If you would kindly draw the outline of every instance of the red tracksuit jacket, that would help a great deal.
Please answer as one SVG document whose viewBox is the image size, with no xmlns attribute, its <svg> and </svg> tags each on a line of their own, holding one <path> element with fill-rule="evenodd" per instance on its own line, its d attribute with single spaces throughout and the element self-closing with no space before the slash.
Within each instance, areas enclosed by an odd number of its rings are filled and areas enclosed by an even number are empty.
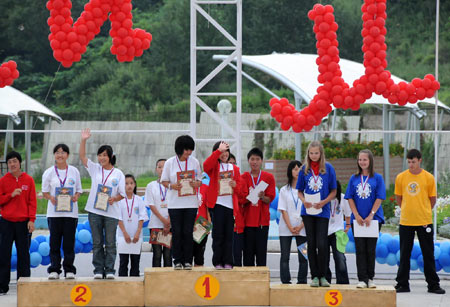
<svg viewBox="0 0 450 307">
<path fill-rule="evenodd" d="M 8 172 L 7 174 L 0 179 L 0 205 L 2 218 L 8 221 L 15 222 L 31 221 L 34 222 L 36 218 L 36 210 L 37 206 L 35 184 L 33 178 L 24 172 L 17 178 Z M 18 188 L 22 189 L 22 193 L 20 195 L 13 197 L 11 195 L 13 191 Z"/>
</svg>

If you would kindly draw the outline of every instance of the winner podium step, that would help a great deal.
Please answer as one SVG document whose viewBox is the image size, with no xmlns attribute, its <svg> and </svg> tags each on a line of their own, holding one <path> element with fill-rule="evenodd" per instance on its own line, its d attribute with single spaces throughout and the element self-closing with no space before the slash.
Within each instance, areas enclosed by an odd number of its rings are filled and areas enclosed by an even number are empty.
<svg viewBox="0 0 450 307">
<path fill-rule="evenodd" d="M 46 278 L 22 278 L 19 279 L 17 286 L 17 306 L 21 307 L 58 306 L 144 306 L 144 282 L 143 277 L 117 277 L 113 280 L 95 280 L 92 278 L 77 278 L 73 280 L 60 279 L 58 280 L 49 280 Z"/>
<path fill-rule="evenodd" d="M 231 270 L 215 270 L 214 268 L 202 267 L 194 267 L 192 271 L 180 270 L 175 271 L 173 268 L 149 268 L 145 269 L 145 306 L 202 306 L 206 305 L 239 306 L 249 305 L 254 306 L 269 306 L 270 275 L 268 267 L 236 267 Z"/>
<path fill-rule="evenodd" d="M 308 285 L 288 284 L 270 285 L 270 306 L 319 306 L 364 307 L 396 307 L 396 292 L 393 286 L 378 286 L 372 289 L 357 289 L 355 285 L 337 285 L 333 284 L 328 288 L 323 287 L 313 288 Z"/>
</svg>

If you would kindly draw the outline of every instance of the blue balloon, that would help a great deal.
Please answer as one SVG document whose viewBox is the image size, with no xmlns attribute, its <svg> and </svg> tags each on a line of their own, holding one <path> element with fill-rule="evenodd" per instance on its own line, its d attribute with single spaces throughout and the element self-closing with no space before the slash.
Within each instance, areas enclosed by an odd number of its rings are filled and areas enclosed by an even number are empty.
<svg viewBox="0 0 450 307">
<path fill-rule="evenodd" d="M 450 255 L 448 253 L 444 253 L 441 248 L 441 252 L 439 257 L 439 261 L 441 265 L 445 268 L 445 267 L 450 266 Z"/>
<path fill-rule="evenodd" d="M 51 261 L 50 256 L 43 256 L 41 261 L 41 265 L 45 266 L 50 264 Z"/>
<path fill-rule="evenodd" d="M 386 258 L 389 253 L 389 251 L 386 245 L 379 243 L 381 244 L 377 244 L 376 249 L 376 257 L 385 258 Z"/>
<path fill-rule="evenodd" d="M 86 220 L 83 224 L 85 229 L 89 231 L 90 232 L 91 232 L 91 228 L 89 222 L 89 220 Z"/>
<path fill-rule="evenodd" d="M 423 270 L 424 265 L 423 256 L 421 255 L 419 255 L 418 259 L 417 257 L 417 262 L 420 270 L 421 267 Z"/>
<path fill-rule="evenodd" d="M 376 257 L 376 261 L 380 264 L 385 264 L 386 262 L 386 258 L 382 257 Z"/>
<path fill-rule="evenodd" d="M 435 245 L 434 248 L 434 256 L 435 260 L 438 260 L 440 256 L 441 252 L 440 247 Z"/>
<path fill-rule="evenodd" d="M 12 248 L 12 256 L 17 256 L 17 251 L 16 246 L 14 241 Z"/>
<path fill-rule="evenodd" d="M 441 243 L 440 246 L 441 253 L 448 254 L 450 254 L 450 241 L 445 241 Z"/>
<path fill-rule="evenodd" d="M 392 253 L 389 253 L 387 257 L 386 258 L 386 262 L 388 265 L 393 266 L 397 265 L 397 262 L 396 255 Z"/>
<path fill-rule="evenodd" d="M 346 253 L 355 253 L 355 244 L 356 243 L 352 242 L 349 241 L 346 246 Z"/>
<path fill-rule="evenodd" d="M 395 238 L 394 236 L 389 242 L 387 246 L 389 250 L 390 253 L 397 253 L 398 250 L 399 252 L 400 246 L 399 238 Z"/>
<path fill-rule="evenodd" d="M 149 220 L 145 221 L 143 224 L 143 228 L 146 228 L 148 226 L 150 219 L 151 213 L 151 209 L 148 207 L 146 207 L 147 214 L 149 218 Z"/>
<path fill-rule="evenodd" d="M 45 238 L 47 243 L 50 243 L 50 235 L 46 235 Z"/>
<path fill-rule="evenodd" d="M 45 236 L 41 235 L 37 236 L 35 239 L 39 244 L 46 241 L 46 240 Z"/>
<path fill-rule="evenodd" d="M 86 243 L 88 244 L 83 244 L 83 253 L 88 253 L 92 251 L 92 245 L 93 247 L 92 243 Z"/>
<path fill-rule="evenodd" d="M 279 200 L 278 193 L 270 204 L 270 208 L 274 208 L 273 209 L 277 210 L 278 206 L 278 198 Z"/>
<path fill-rule="evenodd" d="M 443 269 L 446 273 L 450 273 L 450 266 L 444 266 Z"/>
<path fill-rule="evenodd" d="M 347 234 L 349 238 L 350 243 L 351 242 L 354 242 L 354 238 L 352 230 L 352 228 L 350 228 Z"/>
<path fill-rule="evenodd" d="M 88 230 L 84 229 L 82 230 L 80 230 L 78 234 L 78 239 L 81 243 L 85 244 L 89 242 L 90 242 L 91 238 L 92 237 L 90 232 Z"/>
<path fill-rule="evenodd" d="M 417 271 L 418 267 L 417 260 L 413 259 L 410 259 L 410 269 L 415 271 L 416 269 Z"/>
<path fill-rule="evenodd" d="M 81 253 L 83 250 L 83 244 L 78 240 L 76 240 L 75 243 L 75 247 L 74 249 L 75 253 Z"/>
<path fill-rule="evenodd" d="M 12 269 L 16 269 L 17 267 L 17 256 L 12 256 L 11 259 L 11 267 Z"/>
<path fill-rule="evenodd" d="M 84 224 L 80 223 L 77 225 L 77 230 L 80 231 L 84 229 L 85 229 Z"/>
<path fill-rule="evenodd" d="M 61 258 L 64 258 L 64 252 L 61 246 L 60 252 Z"/>
<path fill-rule="evenodd" d="M 419 266 L 419 270 L 423 273 L 424 273 L 424 269 L 422 265 L 422 267 Z"/>
<path fill-rule="evenodd" d="M 277 216 L 277 211 L 275 209 L 271 208 L 269 208 L 270 216 L 270 220 L 276 220 Z"/>
<path fill-rule="evenodd" d="M 390 234 L 386 233 L 382 233 L 379 238 L 380 243 L 385 244 L 389 249 L 389 244 L 392 239 L 392 236 Z"/>
<path fill-rule="evenodd" d="M 442 266 L 439 262 L 440 261 L 436 260 L 435 261 L 436 272 L 440 272 L 438 271 L 442 270 L 443 267 Z"/>
<path fill-rule="evenodd" d="M 411 258 L 416 259 L 421 255 L 421 251 L 420 246 L 418 242 L 414 242 L 413 248 L 411 254 Z"/>
<path fill-rule="evenodd" d="M 396 256 L 397 264 L 399 264 L 400 260 L 400 251 L 397 251 Z"/>
<path fill-rule="evenodd" d="M 30 255 L 30 265 L 33 269 L 34 268 L 38 266 L 39 266 L 42 260 L 42 256 L 37 252 L 32 252 Z"/>
<path fill-rule="evenodd" d="M 30 253 L 35 252 L 38 250 L 39 244 L 37 240 L 33 239 L 32 239 L 30 244 L 30 248 L 29 249 Z"/>
<path fill-rule="evenodd" d="M 40 256 L 49 256 L 50 251 L 50 247 L 48 243 L 47 242 L 43 242 L 39 244 L 38 252 L 42 255 Z"/>
</svg>

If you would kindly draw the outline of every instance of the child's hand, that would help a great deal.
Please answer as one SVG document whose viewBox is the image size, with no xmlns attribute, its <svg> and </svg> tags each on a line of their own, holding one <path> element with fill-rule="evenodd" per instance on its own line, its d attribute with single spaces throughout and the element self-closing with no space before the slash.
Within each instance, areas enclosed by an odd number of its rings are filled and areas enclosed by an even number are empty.
<svg viewBox="0 0 450 307">
<path fill-rule="evenodd" d="M 90 138 L 91 136 L 90 129 L 88 128 L 84 129 L 81 132 L 81 138 L 82 140 L 86 140 Z"/>
<path fill-rule="evenodd" d="M 132 242 L 135 243 L 137 243 L 139 241 L 140 237 L 140 233 L 136 232 L 136 233 L 133 238 Z"/>
<path fill-rule="evenodd" d="M 128 233 L 126 232 L 123 233 L 126 243 L 131 243 L 131 239 Z"/>
</svg>

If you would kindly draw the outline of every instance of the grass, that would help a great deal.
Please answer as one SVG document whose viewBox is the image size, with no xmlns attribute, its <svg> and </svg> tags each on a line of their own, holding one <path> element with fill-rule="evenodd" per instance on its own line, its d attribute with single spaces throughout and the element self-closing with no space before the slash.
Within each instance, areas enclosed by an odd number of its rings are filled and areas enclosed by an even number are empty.
<svg viewBox="0 0 450 307">
<path fill-rule="evenodd" d="M 48 201 L 43 198 L 38 198 L 42 188 L 42 182 L 36 182 L 36 190 L 38 194 L 37 205 L 37 214 L 46 214 L 47 210 L 47 205 Z M 136 179 L 138 189 L 139 188 L 145 188 L 148 183 L 157 179 L 157 176 L 141 176 Z M 84 209 L 89 196 L 89 192 L 84 192 L 80 197 L 78 201 L 78 207 L 79 213 L 88 213 Z M 91 185 L 91 178 L 81 178 L 83 189 L 90 189 Z"/>
</svg>

